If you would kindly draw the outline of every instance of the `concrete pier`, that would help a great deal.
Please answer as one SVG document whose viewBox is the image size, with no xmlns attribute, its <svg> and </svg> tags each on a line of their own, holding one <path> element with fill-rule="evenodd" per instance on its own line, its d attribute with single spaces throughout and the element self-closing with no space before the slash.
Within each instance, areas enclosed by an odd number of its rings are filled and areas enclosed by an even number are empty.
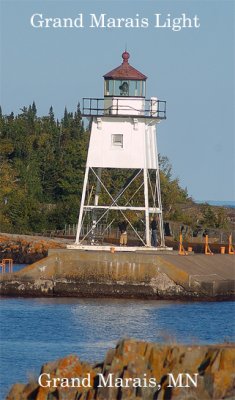
<svg viewBox="0 0 235 400">
<path fill-rule="evenodd" d="M 143 251 L 130 252 L 90 251 L 64 249 L 54 249 L 49 251 L 48 257 L 33 264 L 14 274 L 6 274 L 1 276 L 0 287 L 0 294 L 5 295 L 40 296 L 108 297 L 141 298 L 158 299 L 223 300 L 235 298 L 235 257 L 231 255 L 216 255 L 210 256 L 194 254 L 186 256 L 179 256 L 175 251 L 168 254 L 159 254 Z"/>
</svg>

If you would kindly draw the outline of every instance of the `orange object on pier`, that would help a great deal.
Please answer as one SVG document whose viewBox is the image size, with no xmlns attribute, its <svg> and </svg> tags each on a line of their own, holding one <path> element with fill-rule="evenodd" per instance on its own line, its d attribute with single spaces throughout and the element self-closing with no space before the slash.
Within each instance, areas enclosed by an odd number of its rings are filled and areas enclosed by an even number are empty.
<svg viewBox="0 0 235 400">
<path fill-rule="evenodd" d="M 232 244 L 232 234 L 230 234 L 229 237 L 229 243 L 228 254 L 233 255 L 235 254 L 235 252 L 234 248 Z"/>
<path fill-rule="evenodd" d="M 213 253 L 210 248 L 209 245 L 208 239 L 208 235 L 206 235 L 205 238 L 205 255 L 213 255 Z"/>
<path fill-rule="evenodd" d="M 181 255 L 185 256 L 189 254 L 185 251 L 185 250 L 183 246 L 183 243 L 182 234 L 180 234 L 179 250 L 178 254 Z"/>
<path fill-rule="evenodd" d="M 6 259 L 2 259 L 2 262 L 0 264 L 2 274 L 3 273 L 7 272 L 6 271 L 6 267 L 8 267 L 8 271 L 9 273 L 13 272 L 13 259 L 7 258 Z"/>
</svg>

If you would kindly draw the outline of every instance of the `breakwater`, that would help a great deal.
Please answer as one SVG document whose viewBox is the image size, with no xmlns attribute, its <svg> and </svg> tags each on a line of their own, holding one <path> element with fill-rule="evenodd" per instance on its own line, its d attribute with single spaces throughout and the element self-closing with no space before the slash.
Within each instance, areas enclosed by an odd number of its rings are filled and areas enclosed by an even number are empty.
<svg viewBox="0 0 235 400">
<path fill-rule="evenodd" d="M 122 252 L 111 253 L 110 251 L 91 251 L 55 249 L 49 251 L 48 257 L 33 264 L 15 274 L 6 274 L 1 276 L 0 285 L 0 294 L 4 295 L 31 296 L 95 297 L 141 298 L 150 299 L 179 299 L 202 300 L 226 300 L 235 298 L 235 286 L 234 273 L 235 268 L 233 255 L 216 255 L 212 256 L 196 255 L 181 257 L 176 254 L 157 255 L 153 252 L 148 253 L 139 251 L 122 253 Z"/>
<path fill-rule="evenodd" d="M 209 400 L 230 399 L 235 396 L 235 389 L 233 384 L 235 363 L 235 347 L 231 344 L 204 346 L 195 345 L 191 346 L 179 345 L 163 345 L 128 339 L 120 341 L 115 348 L 108 351 L 104 360 L 94 365 L 83 362 L 75 355 L 70 355 L 61 359 L 47 363 L 41 369 L 38 379 L 32 379 L 27 385 L 18 383 L 13 386 L 7 396 L 7 400 L 39 400 L 47 398 L 60 399 L 100 400 L 107 399 L 117 400 L 134 399 L 152 400 L 156 399 L 161 400 L 167 399 L 176 400 L 185 398 L 197 400 L 205 399 Z"/>
</svg>

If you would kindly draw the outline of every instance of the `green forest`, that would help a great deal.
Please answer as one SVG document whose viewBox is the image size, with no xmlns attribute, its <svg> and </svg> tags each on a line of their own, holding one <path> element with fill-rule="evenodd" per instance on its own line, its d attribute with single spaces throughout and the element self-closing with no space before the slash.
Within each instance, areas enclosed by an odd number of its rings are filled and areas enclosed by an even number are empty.
<svg viewBox="0 0 235 400">
<path fill-rule="evenodd" d="M 65 108 L 62 120 L 55 119 L 53 108 L 49 109 L 48 116 L 38 116 L 34 101 L 30 106 L 22 108 L 18 115 L 4 115 L 0 108 L 0 231 L 12 233 L 42 233 L 49 230 L 59 230 L 64 228 L 65 224 L 73 224 L 77 223 L 89 138 L 89 127 L 84 127 L 79 105 L 79 103 L 75 112 L 70 112 Z M 162 200 L 163 204 L 164 216 L 167 220 L 180 221 L 192 225 L 195 220 L 194 216 L 187 215 L 183 210 L 183 204 L 193 204 L 192 199 L 188 198 L 187 190 L 180 187 L 178 179 L 172 179 L 172 168 L 167 157 L 160 156 Z M 216 215 L 212 216 L 213 211 L 208 205 L 203 216 L 210 215 L 205 225 L 211 224 L 214 217 L 214 226 L 216 226 Z M 118 176 L 111 176 L 110 179 L 118 180 Z M 223 215 L 219 217 L 224 222 Z"/>
</svg>

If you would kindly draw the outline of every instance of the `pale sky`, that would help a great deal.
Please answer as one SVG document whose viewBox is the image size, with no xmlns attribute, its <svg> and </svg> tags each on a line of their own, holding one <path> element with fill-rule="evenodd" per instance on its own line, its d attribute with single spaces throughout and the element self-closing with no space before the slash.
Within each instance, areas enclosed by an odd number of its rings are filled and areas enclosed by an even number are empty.
<svg viewBox="0 0 235 400">
<path fill-rule="evenodd" d="M 181 184 L 195 200 L 234 200 L 235 181 L 234 176 L 235 166 L 234 159 L 235 149 L 234 140 L 235 122 L 234 118 L 235 102 L 234 50 L 235 46 L 235 2 L 223 0 L 183 1 L 132 0 L 86 1 L 51 0 L 43 1 L 0 0 L 1 8 L 1 95 L 0 101 L 4 114 L 19 113 L 21 108 L 35 101 L 39 116 L 47 114 L 52 104 L 56 117 L 61 118 L 66 105 L 69 111 L 75 111 L 78 101 L 82 102 L 82 97 L 103 97 L 103 75 L 121 64 L 121 55 L 126 45 L 130 55 L 130 64 L 148 76 L 147 83 L 147 98 L 154 96 L 167 101 L 167 120 L 158 125 L 158 148 L 160 153 L 169 157 L 172 164 L 175 177 L 179 177 Z M 103 13 L 108 17 L 121 18 L 147 18 L 150 25 L 146 28 L 90 28 L 90 13 L 98 16 Z M 42 14 L 44 18 L 76 18 L 83 13 L 84 28 L 33 28 L 30 24 L 30 18 L 34 13 Z M 175 32 L 170 28 L 154 28 L 155 14 L 161 14 L 161 23 L 170 18 L 180 17 L 184 14 L 192 19 L 196 14 L 200 22 L 200 28 L 185 28 Z"/>
</svg>

